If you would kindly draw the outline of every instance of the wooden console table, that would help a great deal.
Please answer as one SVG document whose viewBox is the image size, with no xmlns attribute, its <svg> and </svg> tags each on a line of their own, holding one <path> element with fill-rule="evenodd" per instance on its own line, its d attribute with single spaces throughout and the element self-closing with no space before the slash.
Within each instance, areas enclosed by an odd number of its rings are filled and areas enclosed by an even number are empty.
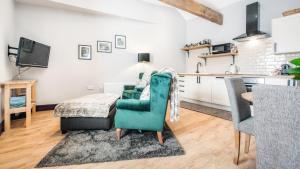
<svg viewBox="0 0 300 169">
<path fill-rule="evenodd" d="M 18 80 L 16 81 L 9 81 L 2 84 L 1 83 L 1 88 L 5 89 L 4 90 L 3 95 L 4 115 L 4 124 L 5 130 L 6 132 L 10 130 L 10 115 L 16 113 L 26 112 L 26 121 L 25 123 L 26 127 L 30 126 L 31 124 L 31 109 L 34 114 L 36 111 L 36 80 Z M 12 90 L 17 90 L 17 94 L 19 89 L 20 90 L 22 89 L 26 89 L 26 94 L 25 92 L 26 99 L 26 103 L 25 107 L 19 107 L 17 108 L 11 107 L 10 102 Z"/>
</svg>

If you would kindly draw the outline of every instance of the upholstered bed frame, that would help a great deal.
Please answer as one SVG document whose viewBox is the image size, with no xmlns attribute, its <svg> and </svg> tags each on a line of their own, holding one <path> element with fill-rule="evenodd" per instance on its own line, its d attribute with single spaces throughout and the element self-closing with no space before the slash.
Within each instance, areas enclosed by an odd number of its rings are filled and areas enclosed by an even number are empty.
<svg viewBox="0 0 300 169">
<path fill-rule="evenodd" d="M 99 117 L 61 117 L 61 123 L 60 121 L 61 130 L 62 134 L 64 134 L 68 131 L 75 130 L 109 130 L 112 126 L 113 123 L 116 110 L 115 104 L 110 107 L 110 111 L 108 116 L 107 118 Z"/>
</svg>

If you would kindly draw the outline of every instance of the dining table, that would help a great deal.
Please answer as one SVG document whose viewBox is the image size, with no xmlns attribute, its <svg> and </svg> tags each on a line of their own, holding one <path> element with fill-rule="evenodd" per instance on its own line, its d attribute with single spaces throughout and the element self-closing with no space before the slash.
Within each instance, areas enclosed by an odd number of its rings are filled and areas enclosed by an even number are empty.
<svg viewBox="0 0 300 169">
<path fill-rule="evenodd" d="M 241 96 L 243 99 L 249 102 L 253 102 L 253 92 L 244 92 L 246 93 L 242 93 Z"/>
</svg>

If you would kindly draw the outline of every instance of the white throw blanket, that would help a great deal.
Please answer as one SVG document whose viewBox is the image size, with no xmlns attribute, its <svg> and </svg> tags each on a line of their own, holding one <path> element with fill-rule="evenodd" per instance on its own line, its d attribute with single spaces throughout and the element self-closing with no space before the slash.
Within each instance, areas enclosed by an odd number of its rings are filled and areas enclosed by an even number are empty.
<svg viewBox="0 0 300 169">
<path fill-rule="evenodd" d="M 171 105 L 170 120 L 171 122 L 178 121 L 179 119 L 179 114 L 180 112 L 178 108 L 179 106 L 178 93 L 179 93 L 178 89 L 178 85 L 177 80 L 178 82 L 178 76 L 177 72 L 174 69 L 167 67 L 159 70 L 158 73 L 170 73 L 172 76 L 172 82 L 170 90 L 170 107 Z"/>
</svg>

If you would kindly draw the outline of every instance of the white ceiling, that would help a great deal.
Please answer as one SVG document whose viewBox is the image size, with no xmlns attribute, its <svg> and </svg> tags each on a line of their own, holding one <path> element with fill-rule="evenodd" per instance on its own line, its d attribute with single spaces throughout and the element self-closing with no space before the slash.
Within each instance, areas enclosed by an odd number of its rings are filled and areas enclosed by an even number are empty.
<svg viewBox="0 0 300 169">
<path fill-rule="evenodd" d="M 207 6 L 213 9 L 218 10 L 219 10 L 234 3 L 243 0 L 194 0 L 197 2 Z M 188 20 L 196 18 L 197 16 L 194 15 L 179 9 L 175 9 L 183 16 L 184 19 Z M 143 0 L 143 1 L 156 5 L 165 6 L 172 7 L 163 3 L 158 0 Z"/>
<path fill-rule="evenodd" d="M 195 1 L 209 7 L 218 11 L 225 7 L 230 5 L 234 3 L 243 0 L 193 0 Z M 186 20 L 190 20 L 196 18 L 197 18 L 197 16 L 174 7 L 168 5 L 159 1 L 160 0 L 142 0 L 145 2 L 155 5 L 159 6 L 163 6 L 171 8 L 179 12 L 184 19 Z M 54 3 L 51 3 L 46 0 L 16 0 L 17 2 L 30 3 L 41 5 L 45 5 L 47 6 L 52 4 Z M 58 1 L 59 3 L 59 0 Z"/>
<path fill-rule="evenodd" d="M 218 10 L 230 5 L 236 2 L 240 1 L 242 0 L 195 0 L 195 1 L 205 5 L 211 8 Z"/>
</svg>

